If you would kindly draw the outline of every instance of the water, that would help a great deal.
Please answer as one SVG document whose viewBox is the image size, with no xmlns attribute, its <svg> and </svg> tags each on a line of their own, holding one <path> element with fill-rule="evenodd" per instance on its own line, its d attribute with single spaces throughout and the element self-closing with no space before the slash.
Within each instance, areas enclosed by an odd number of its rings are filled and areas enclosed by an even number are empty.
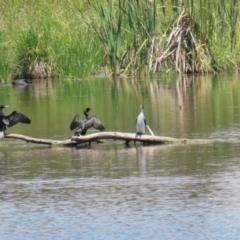
<svg viewBox="0 0 240 240">
<path fill-rule="evenodd" d="M 65 139 L 72 135 L 69 126 L 74 115 L 87 106 L 94 108 L 92 114 L 98 116 L 109 131 L 135 132 L 134 122 L 139 110 L 139 105 L 144 103 L 146 120 L 156 135 L 176 137 L 215 139 L 215 143 L 209 144 L 143 146 L 130 144 L 129 149 L 120 141 L 108 141 L 102 144 L 85 145 L 74 148 L 48 147 L 12 139 L 1 139 L 0 147 L 0 239 L 147 239 L 239 239 L 240 229 L 240 163 L 239 158 L 240 136 L 240 101 L 239 97 L 240 82 L 238 76 L 213 77 L 165 81 L 161 83 L 157 80 L 146 81 L 122 80 L 115 82 L 104 79 L 71 82 L 65 81 L 38 81 L 24 88 L 15 88 L 8 84 L 0 86 L 0 102 L 11 106 L 5 110 L 6 115 L 16 109 L 30 117 L 32 121 L 31 125 L 18 124 L 6 132 L 26 134 L 30 136 L 57 139 Z"/>
</svg>

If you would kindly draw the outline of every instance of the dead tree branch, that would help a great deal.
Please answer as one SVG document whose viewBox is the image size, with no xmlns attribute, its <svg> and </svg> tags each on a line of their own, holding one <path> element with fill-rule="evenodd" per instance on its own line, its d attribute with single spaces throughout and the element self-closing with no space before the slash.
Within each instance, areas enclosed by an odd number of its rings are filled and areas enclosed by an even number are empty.
<svg viewBox="0 0 240 240">
<path fill-rule="evenodd" d="M 67 146 L 71 147 L 73 146 L 77 146 L 78 144 L 87 143 L 91 144 L 91 142 L 99 141 L 105 139 L 122 140 L 126 142 L 127 145 L 130 141 L 135 142 L 141 142 L 147 144 L 159 144 L 182 143 L 186 144 L 193 143 L 210 143 L 214 142 L 214 140 L 202 139 L 186 139 L 180 138 L 180 139 L 168 137 L 160 136 L 148 135 L 144 135 L 140 137 L 133 133 L 110 132 L 100 132 L 98 133 L 90 134 L 85 136 L 73 137 L 66 140 L 57 140 L 45 139 L 35 138 L 23 135 L 17 134 L 8 134 L 4 137 L 7 138 L 12 138 L 22 140 L 31 143 L 41 144 L 53 146 Z"/>
</svg>

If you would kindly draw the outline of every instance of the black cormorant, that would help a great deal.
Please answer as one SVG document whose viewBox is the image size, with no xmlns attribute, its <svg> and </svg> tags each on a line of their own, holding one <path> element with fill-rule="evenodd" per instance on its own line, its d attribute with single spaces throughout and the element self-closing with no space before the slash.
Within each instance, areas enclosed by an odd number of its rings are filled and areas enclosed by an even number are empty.
<svg viewBox="0 0 240 240">
<path fill-rule="evenodd" d="M 88 119 L 90 118 L 90 114 L 89 113 L 91 109 L 92 111 L 92 109 L 88 107 L 84 110 L 84 114 L 87 120 Z"/>
<path fill-rule="evenodd" d="M 20 122 L 30 124 L 31 122 L 31 120 L 27 117 L 21 113 L 17 112 L 18 111 L 13 111 L 10 115 L 6 116 L 4 115 L 3 110 L 5 108 L 9 106 L 4 105 L 0 105 L 0 138 L 3 138 L 5 133 L 3 132 L 6 130 L 6 126 L 11 127 Z"/>
<path fill-rule="evenodd" d="M 141 136 L 141 135 L 145 134 L 146 124 L 146 120 L 144 114 L 144 107 L 142 104 L 140 107 L 140 113 L 137 118 L 136 121 L 136 128 L 137 132 L 136 134 Z"/>
<path fill-rule="evenodd" d="M 96 117 L 95 116 L 91 117 L 89 115 L 90 108 L 86 108 L 84 111 L 84 116 L 85 114 L 86 119 L 80 119 L 79 114 L 76 115 L 73 119 L 70 125 L 70 129 L 72 130 L 76 129 L 75 133 L 73 134 L 76 136 L 82 135 L 86 135 L 87 130 L 92 127 L 101 131 L 104 131 L 105 129 L 100 120 Z"/>
</svg>

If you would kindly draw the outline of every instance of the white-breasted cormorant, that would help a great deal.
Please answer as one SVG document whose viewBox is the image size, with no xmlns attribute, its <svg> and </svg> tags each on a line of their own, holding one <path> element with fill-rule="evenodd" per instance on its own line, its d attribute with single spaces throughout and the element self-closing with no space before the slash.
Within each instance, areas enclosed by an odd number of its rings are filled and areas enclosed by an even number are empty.
<svg viewBox="0 0 240 240">
<path fill-rule="evenodd" d="M 76 129 L 75 133 L 73 134 L 76 136 L 82 135 L 86 135 L 87 130 L 92 127 L 101 131 L 104 131 L 105 129 L 100 120 L 96 117 L 95 116 L 91 117 L 89 115 L 90 108 L 86 108 L 84 111 L 84 116 L 85 114 L 86 119 L 80 119 L 79 114 L 76 115 L 73 119 L 70 125 L 70 129 L 72 130 Z"/>
<path fill-rule="evenodd" d="M 136 134 L 141 136 L 141 135 L 145 134 L 146 124 L 146 120 L 144 114 L 144 107 L 142 104 L 140 107 L 140 113 L 137 118 L 136 121 L 136 128 L 137 132 Z"/>
<path fill-rule="evenodd" d="M 5 133 L 3 132 L 6 130 L 6 126 L 11 127 L 20 122 L 21 123 L 25 123 L 30 124 L 31 122 L 31 120 L 27 117 L 21 113 L 17 112 L 18 111 L 13 111 L 10 115 L 6 116 L 4 115 L 3 110 L 5 108 L 9 106 L 4 105 L 0 105 L 0 138 L 3 138 Z"/>
</svg>

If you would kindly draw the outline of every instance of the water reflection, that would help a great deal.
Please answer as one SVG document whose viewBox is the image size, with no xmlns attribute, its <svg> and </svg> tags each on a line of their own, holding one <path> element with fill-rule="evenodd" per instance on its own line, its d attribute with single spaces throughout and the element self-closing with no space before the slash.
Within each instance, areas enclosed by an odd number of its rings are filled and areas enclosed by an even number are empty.
<svg viewBox="0 0 240 240">
<path fill-rule="evenodd" d="M 209 138 L 217 140 L 212 144 L 146 146 L 132 144 L 127 148 L 122 141 L 107 141 L 103 144 L 82 145 L 76 148 L 46 147 L 10 139 L 0 139 L 0 231 L 1 239 L 175 239 L 237 239 L 239 235 L 239 200 L 240 195 L 239 128 L 240 119 L 239 76 L 196 76 L 187 76 L 177 79 L 140 79 L 130 79 L 115 81 L 108 79 L 92 79 L 88 81 L 36 81 L 21 90 L 7 84 L 0 85 L 0 102 L 10 105 L 10 112 L 15 108 L 32 118 L 31 126 L 20 125 L 6 131 L 37 137 L 65 139 L 71 136 L 69 125 L 74 115 L 88 106 L 94 108 L 93 114 L 98 116 L 109 131 L 135 132 L 135 121 L 138 114 L 140 104 L 144 103 L 146 120 L 155 134 L 173 137 L 202 138 Z"/>
<path fill-rule="evenodd" d="M 135 132 L 135 119 L 138 113 L 140 104 L 144 103 L 145 107 L 145 114 L 149 125 L 155 134 L 177 137 L 208 138 L 212 131 L 222 129 L 228 128 L 240 122 L 240 102 L 238 96 L 239 83 L 237 74 L 230 79 L 227 77 L 209 76 L 205 77 L 195 76 L 185 76 L 176 80 L 162 79 L 150 80 L 144 77 L 142 80 L 130 79 L 115 81 L 108 79 L 94 79 L 87 81 L 66 81 L 36 80 L 25 88 L 16 91 L 12 86 L 0 85 L 0 102 L 9 104 L 11 108 L 8 111 L 12 110 L 16 108 L 31 118 L 32 122 L 31 126 L 16 126 L 15 131 L 36 137 L 55 138 L 64 139 L 70 137 L 72 133 L 69 129 L 69 125 L 74 115 L 79 112 L 81 117 L 83 115 L 82 110 L 88 106 L 94 109 L 92 114 L 99 116 L 108 131 Z M 11 128 L 8 132 L 12 132 Z"/>
<path fill-rule="evenodd" d="M 145 149 L 141 146 L 140 147 L 136 147 L 137 164 L 139 171 L 139 172 L 144 173 L 146 172 L 146 169 L 147 161 Z"/>
<path fill-rule="evenodd" d="M 4 152 L 0 152 L 0 175 L 5 175 L 6 174 L 7 166 L 6 161 L 6 157 Z"/>
<path fill-rule="evenodd" d="M 8 155 L 8 178 L 2 178 L 0 189 L 1 212 L 0 217 L 2 223 L 0 227 L 1 237 L 8 239 L 18 238 L 17 234 L 22 239 L 33 239 L 37 231 L 39 238 L 50 239 L 56 238 L 61 239 L 71 238 L 96 239 L 100 235 L 107 239 L 124 239 L 128 238 L 147 239 L 163 239 L 178 235 L 178 239 L 200 239 L 204 238 L 219 239 L 234 239 L 239 233 L 237 229 L 239 217 L 236 210 L 240 207 L 239 202 L 239 161 L 234 157 L 237 151 L 234 147 L 221 143 L 214 146 L 196 146 L 192 147 L 177 145 L 147 147 L 141 146 L 126 148 L 117 147 L 113 150 L 97 144 L 93 149 L 85 148 L 79 149 L 45 148 L 24 150 Z M 225 152 L 225 158 L 219 151 L 230 148 L 229 152 Z M 212 153 L 206 158 L 204 152 Z M 59 228 L 57 234 L 51 230 Z"/>
</svg>

